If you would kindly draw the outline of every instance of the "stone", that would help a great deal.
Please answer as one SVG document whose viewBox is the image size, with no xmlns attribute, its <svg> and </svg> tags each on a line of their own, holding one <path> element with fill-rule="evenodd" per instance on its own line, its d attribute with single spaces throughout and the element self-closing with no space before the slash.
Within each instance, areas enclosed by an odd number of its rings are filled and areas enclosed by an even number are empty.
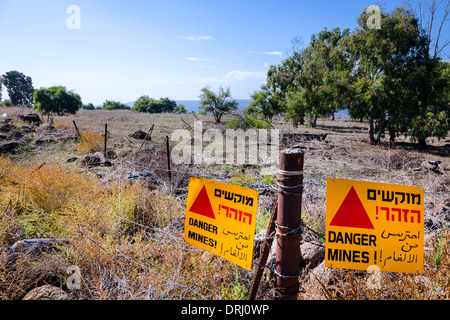
<svg viewBox="0 0 450 320">
<path fill-rule="evenodd" d="M 141 139 L 139 140 L 145 139 L 145 138 L 147 134 L 147 133 L 141 130 L 139 130 L 135 132 L 130 135 L 132 137 L 136 139 Z M 146 139 L 149 140 L 151 139 Z"/>
<path fill-rule="evenodd" d="M 22 136 L 24 136 L 22 132 L 18 131 L 14 131 L 12 132 L 7 136 L 7 140 L 18 140 L 22 138 L 24 137 Z"/>
<path fill-rule="evenodd" d="M 34 113 L 30 113 L 30 114 L 23 115 L 19 115 L 19 118 L 23 121 L 28 123 L 32 123 L 37 124 L 39 125 L 42 121 L 39 116 L 39 115 Z"/>
<path fill-rule="evenodd" d="M 421 164 L 421 168 L 426 170 L 431 171 L 438 174 L 444 174 L 444 173 L 440 165 L 441 163 L 441 161 L 432 161 L 426 160 L 428 161 L 423 161 Z"/>
<path fill-rule="evenodd" d="M 28 239 L 18 241 L 9 248 L 6 257 L 5 270 L 7 270 L 5 280 L 13 287 L 18 288 L 16 295 L 19 299 L 24 297 L 28 291 L 38 286 L 46 284 L 52 284 L 59 283 L 60 279 L 60 269 L 64 262 L 64 256 L 61 252 L 60 246 L 67 244 L 70 241 L 66 239 Z"/>
<path fill-rule="evenodd" d="M 50 285 L 47 284 L 33 289 L 29 292 L 26 295 L 23 299 L 24 300 L 70 300 L 69 296 L 65 291 L 60 288 Z"/>
<path fill-rule="evenodd" d="M 59 251 L 58 246 L 62 244 L 68 244 L 70 240 L 64 239 L 58 239 L 42 238 L 37 239 L 27 239 L 18 241 L 13 244 L 10 248 L 8 254 L 8 264 L 14 263 L 18 256 L 22 254 L 25 258 L 33 260 L 40 255 L 45 252 L 46 253 L 53 251 L 54 252 Z"/>
<path fill-rule="evenodd" d="M 0 132 L 6 133 L 11 132 L 11 131 L 16 129 L 16 127 L 15 126 L 8 123 L 5 124 L 1 126 L 0 127 Z"/>
<path fill-rule="evenodd" d="M 97 166 L 101 165 L 102 161 L 101 157 L 88 155 L 81 161 L 81 165 L 90 167 Z"/>
<path fill-rule="evenodd" d="M 65 161 L 68 163 L 74 162 L 79 158 L 76 157 L 71 157 Z"/>
<path fill-rule="evenodd" d="M 21 145 L 25 145 L 23 143 L 16 141 L 12 141 L 14 142 L 8 142 L 0 144 L 0 154 L 14 154 Z"/>
<path fill-rule="evenodd" d="M 300 245 L 301 259 L 301 266 L 306 267 L 313 268 L 320 264 L 325 258 L 325 250 L 324 246 L 314 242 L 306 242 Z"/>
</svg>

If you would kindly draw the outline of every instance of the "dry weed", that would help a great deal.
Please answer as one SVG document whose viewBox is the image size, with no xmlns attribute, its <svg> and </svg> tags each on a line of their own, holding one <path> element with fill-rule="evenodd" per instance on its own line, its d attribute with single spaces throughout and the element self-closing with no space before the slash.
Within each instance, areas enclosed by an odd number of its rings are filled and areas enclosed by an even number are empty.
<svg viewBox="0 0 450 320">
<path fill-rule="evenodd" d="M 102 151 L 104 147 L 104 137 L 100 133 L 93 131 L 87 131 L 83 133 L 80 133 L 80 139 L 81 141 L 79 145 L 75 148 L 75 152 L 81 154 L 99 152 L 97 151 Z"/>
</svg>

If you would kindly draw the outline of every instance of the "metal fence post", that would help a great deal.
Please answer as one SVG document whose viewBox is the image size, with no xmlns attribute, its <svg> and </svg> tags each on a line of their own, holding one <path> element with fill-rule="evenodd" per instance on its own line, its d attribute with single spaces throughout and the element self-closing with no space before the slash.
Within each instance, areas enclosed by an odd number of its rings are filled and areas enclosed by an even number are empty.
<svg viewBox="0 0 450 320">
<path fill-rule="evenodd" d="M 297 148 L 280 151 L 279 176 L 279 185 L 281 190 L 278 195 L 278 212 L 276 224 L 277 236 L 276 259 L 276 290 L 279 295 L 279 299 L 296 300 L 299 290 L 299 273 L 301 226 L 302 193 L 303 189 L 303 176 L 304 154 L 302 150 Z"/>
</svg>

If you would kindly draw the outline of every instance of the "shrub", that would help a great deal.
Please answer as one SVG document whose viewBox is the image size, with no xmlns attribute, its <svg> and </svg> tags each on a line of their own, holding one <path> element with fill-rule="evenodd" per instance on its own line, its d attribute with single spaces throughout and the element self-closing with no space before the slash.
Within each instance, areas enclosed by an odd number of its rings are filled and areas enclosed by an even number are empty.
<svg viewBox="0 0 450 320">
<path fill-rule="evenodd" d="M 84 133 L 81 133 L 81 138 L 80 136 L 81 143 L 75 148 L 75 152 L 82 154 L 85 153 L 91 153 L 95 152 L 102 151 L 104 147 L 104 137 L 100 133 L 93 131 L 88 131 Z"/>
</svg>

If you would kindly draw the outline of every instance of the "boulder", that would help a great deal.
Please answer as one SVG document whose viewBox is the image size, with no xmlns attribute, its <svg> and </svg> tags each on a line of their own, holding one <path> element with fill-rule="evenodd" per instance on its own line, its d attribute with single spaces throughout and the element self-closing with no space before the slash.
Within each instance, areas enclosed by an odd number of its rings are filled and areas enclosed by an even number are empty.
<svg viewBox="0 0 450 320">
<path fill-rule="evenodd" d="M 30 113 L 30 114 L 23 115 L 19 115 L 19 118 L 23 121 L 29 123 L 37 124 L 39 125 L 42 121 L 39 116 L 39 115 L 34 113 Z"/>
<path fill-rule="evenodd" d="M 147 133 L 141 130 L 139 130 L 135 132 L 130 135 L 132 137 L 136 139 L 141 139 L 139 140 L 145 139 L 145 138 L 147 134 Z M 147 140 L 151 140 L 151 137 L 150 137 L 148 138 L 147 139 Z"/>
<path fill-rule="evenodd" d="M 300 250 L 301 258 L 300 265 L 303 267 L 315 268 L 318 265 L 325 259 L 325 250 L 324 246 L 315 242 L 306 242 L 302 244 L 301 243 Z"/>
<path fill-rule="evenodd" d="M 24 300 L 70 300 L 69 296 L 65 291 L 60 288 L 50 285 L 47 284 L 33 289 L 29 292 L 27 294 L 23 299 Z"/>
<path fill-rule="evenodd" d="M 18 131 L 14 131 L 12 132 L 7 136 L 7 140 L 18 140 L 22 138 L 24 137 L 22 136 L 24 136 L 22 132 Z"/>
<path fill-rule="evenodd" d="M 91 167 L 97 166 L 101 165 L 102 161 L 103 160 L 99 157 L 94 155 L 88 155 L 81 161 L 81 165 Z"/>
<path fill-rule="evenodd" d="M 18 241 L 11 246 L 8 253 L 8 265 L 14 264 L 18 257 L 21 256 L 26 260 L 33 261 L 37 259 L 44 253 L 58 252 L 60 245 L 68 244 L 70 240 L 64 239 L 60 239 L 41 238 L 37 239 L 30 239 L 22 240 Z"/>
<path fill-rule="evenodd" d="M 14 141 L 10 142 L 0 143 L 0 154 L 14 154 L 21 145 L 26 145 L 22 142 L 16 141 Z"/>
<path fill-rule="evenodd" d="M 8 123 L 1 125 L 0 128 L 0 132 L 6 133 L 11 132 L 11 131 L 16 129 L 16 127 L 15 126 Z"/>
<path fill-rule="evenodd" d="M 15 298 L 22 299 L 28 291 L 38 286 L 46 284 L 53 284 L 61 282 L 59 277 L 61 266 L 65 263 L 64 256 L 60 253 L 60 246 L 68 243 L 68 240 L 48 239 L 29 239 L 25 240 L 17 241 L 14 245 L 10 247 L 6 257 L 6 261 L 5 265 L 6 275 L 5 279 L 10 287 L 16 289 Z"/>
<path fill-rule="evenodd" d="M 440 165 L 441 163 L 441 161 L 432 161 L 426 160 L 421 163 L 421 168 L 425 170 L 431 171 L 437 174 L 444 174 L 443 170 Z"/>
</svg>

